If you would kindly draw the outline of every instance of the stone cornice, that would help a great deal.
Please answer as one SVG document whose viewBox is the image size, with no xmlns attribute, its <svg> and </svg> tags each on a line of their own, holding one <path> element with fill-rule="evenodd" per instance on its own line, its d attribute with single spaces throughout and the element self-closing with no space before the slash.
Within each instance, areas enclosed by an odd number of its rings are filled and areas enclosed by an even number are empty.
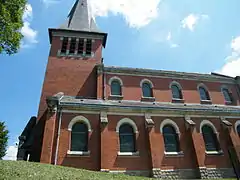
<svg viewBox="0 0 240 180">
<path fill-rule="evenodd" d="M 104 72 L 106 72 L 108 74 L 130 75 L 137 76 L 156 77 L 166 78 L 181 79 L 185 79 L 201 81 L 206 81 L 223 82 L 228 84 L 232 84 L 236 83 L 234 78 L 230 77 L 211 74 L 190 73 L 185 72 L 169 71 L 160 70 L 148 69 L 137 68 L 121 67 L 106 66 L 105 68 L 104 66 Z"/>
<path fill-rule="evenodd" d="M 148 103 L 150 102 L 145 103 L 137 102 L 139 104 L 135 105 L 132 101 L 124 104 L 124 101 L 120 102 L 116 101 L 95 100 L 83 99 L 78 99 L 66 97 L 60 101 L 59 105 L 65 109 L 73 110 L 92 111 L 116 112 L 135 113 L 147 113 L 156 114 L 163 113 L 161 114 L 186 115 L 203 115 L 207 116 L 208 115 L 213 116 L 211 115 L 218 116 L 240 116 L 240 109 L 238 106 L 210 105 L 198 105 L 184 104 L 178 105 L 171 103 Z"/>
</svg>

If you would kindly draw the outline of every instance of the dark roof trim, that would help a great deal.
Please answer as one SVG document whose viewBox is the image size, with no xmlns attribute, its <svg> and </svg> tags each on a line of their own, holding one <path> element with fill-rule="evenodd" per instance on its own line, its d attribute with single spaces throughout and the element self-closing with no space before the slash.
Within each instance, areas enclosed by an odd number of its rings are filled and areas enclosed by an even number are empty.
<svg viewBox="0 0 240 180">
<path fill-rule="evenodd" d="M 123 67 L 109 66 L 105 66 L 103 70 L 107 73 L 113 73 L 125 75 L 129 75 L 148 76 L 157 76 L 169 78 L 184 79 L 191 79 L 200 81 L 202 80 L 221 81 L 226 81 L 226 83 L 235 83 L 235 78 L 226 76 L 220 76 L 212 74 L 191 73 L 185 72 L 170 71 L 162 70 L 149 69 L 139 68 Z"/>
<path fill-rule="evenodd" d="M 233 78 L 233 77 L 221 74 L 213 72 L 211 72 L 211 75 L 223 77 L 229 78 Z"/>
<path fill-rule="evenodd" d="M 76 33 L 87 34 L 91 35 L 95 36 L 93 35 L 98 35 L 103 36 L 103 40 L 102 44 L 104 48 L 106 47 L 107 35 L 107 33 L 92 32 L 82 31 L 71 30 L 63 29 L 49 28 L 48 30 L 49 34 L 50 44 L 52 44 L 52 33 L 55 32 L 64 32 L 68 33 L 69 32 Z"/>
</svg>

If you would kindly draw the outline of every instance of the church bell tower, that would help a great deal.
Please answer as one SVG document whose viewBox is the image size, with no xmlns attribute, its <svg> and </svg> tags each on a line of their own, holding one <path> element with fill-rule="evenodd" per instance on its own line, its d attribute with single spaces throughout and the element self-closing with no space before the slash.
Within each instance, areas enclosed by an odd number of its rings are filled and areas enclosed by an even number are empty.
<svg viewBox="0 0 240 180">
<path fill-rule="evenodd" d="M 51 96 L 59 92 L 63 92 L 66 96 L 77 96 L 85 98 L 97 98 L 97 75 L 95 66 L 102 63 L 102 48 L 106 46 L 107 34 L 100 31 L 97 26 L 91 11 L 90 5 L 89 5 L 87 0 L 76 0 L 65 22 L 57 28 L 49 28 L 49 35 L 51 47 L 43 86 L 42 91 L 41 100 L 39 108 L 38 119 L 40 119 L 46 109 L 46 97 Z"/>
<path fill-rule="evenodd" d="M 49 56 L 42 91 L 37 119 L 38 130 L 36 130 L 35 138 L 36 140 L 33 151 L 35 152 L 41 149 L 41 152 L 38 152 L 35 156 L 40 158 L 40 162 L 47 163 L 53 163 L 54 159 L 53 154 L 56 148 L 55 140 L 54 139 L 56 135 L 58 111 L 56 112 L 49 111 L 46 101 L 48 97 L 51 97 L 60 92 L 64 93 L 65 96 L 72 96 L 86 99 L 90 98 L 93 99 L 102 98 L 101 92 L 99 88 L 101 89 L 103 79 L 97 72 L 98 67 L 102 67 L 102 48 L 106 47 L 107 33 L 101 32 L 98 28 L 94 19 L 91 13 L 90 7 L 87 0 L 76 0 L 65 22 L 57 28 L 50 28 L 49 31 L 50 44 L 51 44 Z"/>
</svg>

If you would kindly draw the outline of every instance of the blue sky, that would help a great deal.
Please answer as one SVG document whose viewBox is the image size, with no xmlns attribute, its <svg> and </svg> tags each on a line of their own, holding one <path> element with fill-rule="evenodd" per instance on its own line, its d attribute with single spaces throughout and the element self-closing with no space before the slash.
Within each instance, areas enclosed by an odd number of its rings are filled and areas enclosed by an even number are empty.
<svg viewBox="0 0 240 180">
<path fill-rule="evenodd" d="M 234 0 L 223 1 L 215 0 L 183 0 L 179 1 L 173 0 L 91 0 L 92 12 L 96 19 L 98 25 L 101 30 L 108 33 L 108 39 L 106 48 L 104 51 L 104 61 L 105 65 L 123 66 L 145 68 L 192 72 L 209 73 L 214 71 L 233 76 L 240 75 L 240 31 L 239 14 L 240 0 Z M 23 40 L 21 48 L 18 54 L 12 56 L 0 55 L 0 80 L 1 84 L 0 95 L 0 108 L 1 106 L 0 120 L 5 121 L 10 132 L 8 159 L 11 159 L 15 152 L 14 144 L 31 116 L 36 116 L 37 114 L 43 80 L 49 52 L 48 27 L 57 27 L 63 23 L 75 0 L 29 0 L 23 19 L 24 21 L 24 26 L 21 30 L 25 37 Z"/>
</svg>

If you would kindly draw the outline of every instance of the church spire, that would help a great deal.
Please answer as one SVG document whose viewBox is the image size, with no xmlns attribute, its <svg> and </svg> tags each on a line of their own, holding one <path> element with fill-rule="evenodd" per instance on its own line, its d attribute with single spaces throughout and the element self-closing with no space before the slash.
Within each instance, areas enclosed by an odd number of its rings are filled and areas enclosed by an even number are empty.
<svg viewBox="0 0 240 180">
<path fill-rule="evenodd" d="M 61 25 L 59 29 L 69 30 L 82 31 L 89 32 L 93 32 L 102 33 L 97 27 L 96 23 L 91 12 L 91 10 L 87 0 L 76 0 L 76 1 L 69 14 L 66 22 L 62 25 Z"/>
</svg>

